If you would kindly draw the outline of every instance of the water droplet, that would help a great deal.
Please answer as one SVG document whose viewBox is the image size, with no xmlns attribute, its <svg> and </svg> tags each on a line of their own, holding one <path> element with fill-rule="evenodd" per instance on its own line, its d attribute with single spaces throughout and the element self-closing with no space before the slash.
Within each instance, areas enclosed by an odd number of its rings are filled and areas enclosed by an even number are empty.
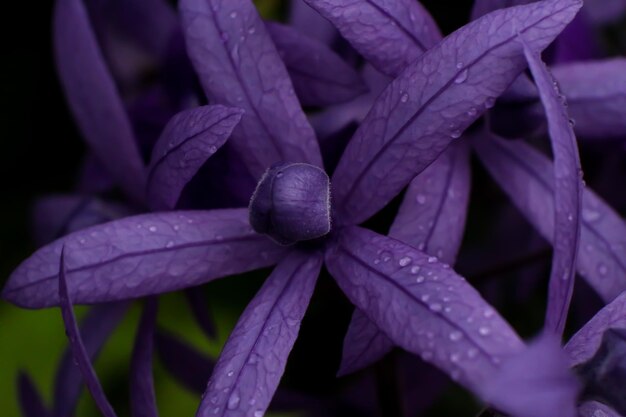
<svg viewBox="0 0 626 417">
<path fill-rule="evenodd" d="M 571 222 L 575 219 L 574 218 L 572 214 L 570 214 L 567 216 L 567 220 Z"/>
<path fill-rule="evenodd" d="M 454 363 L 458 362 L 460 359 L 460 355 L 458 353 L 454 353 L 450 355 L 450 361 Z"/>
<path fill-rule="evenodd" d="M 489 335 L 491 331 L 490 330 L 488 327 L 480 327 L 478 331 L 481 336 L 485 336 Z"/>
<path fill-rule="evenodd" d="M 459 341 L 462 337 L 463 336 L 461 332 L 459 331 L 454 331 L 449 334 L 449 339 L 452 341 Z"/>
<path fill-rule="evenodd" d="M 234 373 L 233 371 L 229 371 L 227 374 L 228 377 L 232 377 Z"/>
<path fill-rule="evenodd" d="M 376 265 L 380 263 L 380 259 L 375 259 L 374 262 L 375 266 Z"/>
<path fill-rule="evenodd" d="M 592 222 L 597 221 L 600 217 L 600 213 L 596 211 L 592 210 L 584 209 L 582 211 L 582 216 L 584 220 L 588 222 Z"/>
<path fill-rule="evenodd" d="M 442 309 L 442 305 L 438 303 L 434 303 L 430 305 L 429 306 L 430 310 L 434 312 L 440 312 Z"/>
<path fill-rule="evenodd" d="M 218 414 L 218 413 L 220 409 L 221 408 L 217 407 L 213 410 L 213 414 Z"/>
<path fill-rule="evenodd" d="M 492 108 L 495 104 L 495 99 L 490 97 L 485 100 L 485 104 L 484 105 L 486 109 L 488 109 Z"/>
<path fill-rule="evenodd" d="M 404 267 L 408 265 L 412 262 L 412 259 L 410 257 L 406 256 L 399 260 L 399 265 L 402 267 Z"/>
<path fill-rule="evenodd" d="M 215 153 L 217 151 L 217 147 L 215 145 L 211 145 L 209 148 L 209 152 L 211 153 Z"/>
<path fill-rule="evenodd" d="M 425 204 L 426 200 L 426 196 L 422 194 L 418 194 L 416 197 L 416 200 L 418 204 Z"/>
<path fill-rule="evenodd" d="M 157 230 L 156 226 L 151 226 L 147 229 L 151 232 L 156 232 Z"/>
<path fill-rule="evenodd" d="M 166 248 L 172 248 L 174 246 L 174 242 L 172 241 L 168 241 L 166 245 Z"/>
<path fill-rule="evenodd" d="M 174 225 L 173 228 L 175 231 L 179 231 L 180 230 L 180 226 L 178 225 Z"/>
<path fill-rule="evenodd" d="M 421 283 L 425 281 L 425 280 L 424 276 L 421 276 L 421 275 L 417 277 L 416 280 L 417 283 Z"/>
<path fill-rule="evenodd" d="M 454 81 L 456 84 L 460 84 L 466 81 L 468 77 L 468 70 L 466 69 L 461 72 L 458 75 L 455 79 Z"/>
<path fill-rule="evenodd" d="M 81 239 L 83 238 L 79 239 L 79 243 L 81 244 L 85 244 L 86 240 L 85 242 L 85 239 Z"/>
<path fill-rule="evenodd" d="M 424 302 L 427 302 L 430 298 L 431 297 L 427 294 L 425 294 L 421 296 L 421 300 Z"/>
<path fill-rule="evenodd" d="M 263 415 L 263 411 L 259 410 L 258 410 L 254 412 L 253 416 L 256 417 L 262 417 Z"/>
<path fill-rule="evenodd" d="M 237 17 L 237 13 L 238 12 L 234 11 L 230 13 L 230 18 L 234 19 L 235 18 Z"/>
<path fill-rule="evenodd" d="M 415 265 L 416 266 L 411 267 L 410 272 L 413 274 L 417 274 L 419 272 L 421 268 L 419 266 Z"/>
<path fill-rule="evenodd" d="M 464 64 L 462 62 L 458 62 L 456 65 L 456 68 L 459 69 L 463 68 Z"/>
<path fill-rule="evenodd" d="M 495 314 L 493 309 L 485 309 L 483 313 L 483 315 L 485 318 L 489 318 L 493 316 Z"/>
<path fill-rule="evenodd" d="M 283 171 L 279 172 L 276 174 L 276 178 L 280 178 L 285 174 L 282 172 Z"/>
<path fill-rule="evenodd" d="M 404 94 L 401 94 L 400 100 L 402 103 L 406 103 L 408 101 L 409 97 L 410 96 L 406 93 L 402 93 Z"/>
<path fill-rule="evenodd" d="M 428 256 L 427 262 L 430 263 L 434 263 L 438 261 L 437 257 L 431 256 L 429 258 Z"/>
<path fill-rule="evenodd" d="M 229 399 L 227 405 L 228 409 L 233 410 L 238 406 L 240 402 L 240 398 L 238 394 L 234 393 L 229 397 Z"/>
<path fill-rule="evenodd" d="M 574 127 L 576 123 L 574 119 L 569 119 L 569 123 L 571 127 Z"/>
<path fill-rule="evenodd" d="M 254 26 L 252 28 L 251 26 L 248 30 L 248 32 L 250 35 L 254 34 L 256 30 Z"/>
<path fill-rule="evenodd" d="M 391 258 L 391 257 L 387 255 L 388 256 L 384 256 L 383 258 L 383 262 L 388 262 Z"/>
<path fill-rule="evenodd" d="M 608 268 L 604 263 L 603 265 L 602 263 L 598 265 L 598 272 L 599 274 L 604 276 L 605 275 L 608 273 Z"/>
<path fill-rule="evenodd" d="M 456 139 L 460 137 L 462 133 L 462 131 L 460 130 L 454 130 L 451 134 L 450 136 L 454 139 Z"/>
<path fill-rule="evenodd" d="M 299 321 L 296 319 L 291 318 L 287 318 L 286 321 L 287 325 L 290 326 L 295 326 L 299 324 Z"/>
<path fill-rule="evenodd" d="M 468 116 L 472 117 L 477 115 L 477 109 L 474 107 L 473 107 L 469 109 L 467 113 Z"/>
</svg>

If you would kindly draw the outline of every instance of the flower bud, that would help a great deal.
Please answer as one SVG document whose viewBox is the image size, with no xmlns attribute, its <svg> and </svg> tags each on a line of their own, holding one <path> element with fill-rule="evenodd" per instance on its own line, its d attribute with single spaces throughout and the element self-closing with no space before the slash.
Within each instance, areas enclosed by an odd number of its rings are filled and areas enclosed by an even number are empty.
<svg viewBox="0 0 626 417">
<path fill-rule="evenodd" d="M 250 214 L 250 223 L 256 232 L 267 235 L 280 244 L 287 245 L 301 241 L 313 239 L 326 235 L 330 230 L 331 225 L 330 216 L 330 201 L 329 178 L 323 170 L 315 166 L 303 163 L 277 163 L 267 170 L 259 182 L 250 202 L 249 208 Z"/>
</svg>

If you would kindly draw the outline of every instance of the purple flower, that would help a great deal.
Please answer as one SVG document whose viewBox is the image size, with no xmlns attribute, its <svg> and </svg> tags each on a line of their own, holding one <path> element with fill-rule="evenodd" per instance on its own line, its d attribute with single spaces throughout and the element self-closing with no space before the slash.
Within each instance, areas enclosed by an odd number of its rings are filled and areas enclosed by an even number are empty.
<svg viewBox="0 0 626 417">
<path fill-rule="evenodd" d="M 115 415 L 97 381 L 71 311 L 72 302 L 89 304 L 127 300 L 192 287 L 212 280 L 268 266 L 277 265 L 241 317 L 216 364 L 197 415 L 263 416 L 277 387 L 323 264 L 356 308 L 344 347 L 343 374 L 374 362 L 395 345 L 420 356 L 495 407 L 516 416 L 575 415 L 576 386 L 557 343 L 544 338 L 529 347 L 475 289 L 452 269 L 461 240 L 469 191 L 469 142 L 462 134 L 509 89 L 536 88 L 521 74 L 529 64 L 537 89 L 526 93 L 542 99 L 554 156 L 553 167 L 539 155 L 530 168 L 488 159 L 493 153 L 517 144 L 499 145 L 489 132 L 472 136 L 472 142 L 490 171 L 518 170 L 502 183 L 504 188 L 531 171 L 532 196 L 542 198 L 529 209 L 555 247 L 546 318 L 546 332 L 562 335 L 573 287 L 575 270 L 584 261 L 579 249 L 595 239 L 610 248 L 611 268 L 623 268 L 623 256 L 584 219 L 586 191 L 581 181 L 576 140 L 563 102 L 539 56 L 574 17 L 582 4 L 576 0 L 551 0 L 499 10 L 481 17 L 443 39 L 433 20 L 417 1 L 343 1 L 307 0 L 376 68 L 394 79 L 380 93 L 344 150 L 329 181 L 316 135 L 298 101 L 321 106 L 351 99 L 365 91 L 358 75 L 320 43 L 302 37 L 291 29 L 263 22 L 249 0 L 181 0 L 179 7 L 188 54 L 210 105 L 180 112 L 170 120 L 153 147 L 150 166 L 143 165 L 130 125 L 88 26 L 81 27 L 82 37 L 73 36 L 65 25 L 57 24 L 61 70 L 69 99 L 86 138 L 103 165 L 136 204 L 158 210 L 174 210 L 185 187 L 225 141 L 258 185 L 247 208 L 162 212 L 132 216 L 74 232 L 40 249 L 16 269 L 3 291 L 3 298 L 30 309 L 61 305 L 71 345 L 89 389 L 105 415 Z M 138 415 L 156 415 L 150 371 L 155 304 L 148 299 L 133 353 L 133 411 Z M 381 210 L 408 186 L 403 203 L 387 237 L 359 226 Z M 85 12 L 78 0 L 58 0 L 57 22 L 86 22 Z M 107 119 L 81 91 L 92 85 L 105 100 Z M 618 278 L 596 284 L 607 300 L 625 286 Z M 63 48 L 78 49 L 89 68 L 77 68 Z M 231 188 L 246 189 L 244 176 L 224 179 Z M 310 64 L 298 48 L 318 55 Z M 594 285 L 597 274 L 580 272 Z M 339 65 L 336 75 L 325 70 L 326 65 Z"/>
</svg>

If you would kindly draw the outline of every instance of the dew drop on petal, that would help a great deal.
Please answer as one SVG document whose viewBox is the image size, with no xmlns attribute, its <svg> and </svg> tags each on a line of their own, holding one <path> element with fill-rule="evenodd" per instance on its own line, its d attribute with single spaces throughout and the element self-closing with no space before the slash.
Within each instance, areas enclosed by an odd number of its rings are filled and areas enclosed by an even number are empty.
<svg viewBox="0 0 626 417">
<path fill-rule="evenodd" d="M 406 256 L 404 257 L 402 257 L 399 261 L 399 265 L 402 267 L 404 267 L 408 265 L 412 262 L 412 259 L 410 257 Z"/>
<path fill-rule="evenodd" d="M 400 100 L 402 103 L 406 103 L 408 101 L 409 97 L 407 93 L 402 93 L 404 94 L 401 94 Z"/>
<path fill-rule="evenodd" d="M 607 274 L 608 272 L 608 268 L 604 263 L 603 265 L 602 263 L 598 265 L 598 273 L 603 276 Z"/>
<path fill-rule="evenodd" d="M 259 410 L 258 410 L 256 411 L 255 411 L 253 415 L 255 416 L 253 417 L 262 417 L 263 415 L 263 411 Z"/>
<path fill-rule="evenodd" d="M 437 257 L 431 256 L 429 258 L 428 256 L 427 262 L 430 263 L 434 263 L 438 261 Z"/>
<path fill-rule="evenodd" d="M 151 232 L 156 232 L 157 230 L 156 226 L 151 226 L 147 229 Z"/>
<path fill-rule="evenodd" d="M 466 69 L 459 73 L 458 75 L 455 79 L 454 81 L 456 84 L 460 84 L 467 80 L 468 76 L 468 70 Z"/>
<path fill-rule="evenodd" d="M 235 19 L 237 17 L 237 13 L 238 12 L 234 11 L 230 13 L 230 18 Z"/>
<path fill-rule="evenodd" d="M 584 209 L 582 211 L 582 216 L 584 220 L 588 222 L 592 222 L 596 221 L 600 218 L 600 214 L 596 211 L 592 210 Z"/>
<path fill-rule="evenodd" d="M 449 334 L 449 339 L 452 341 L 459 341 L 462 337 L 462 333 L 459 331 L 454 331 Z"/>
<path fill-rule="evenodd" d="M 438 303 L 434 303 L 430 305 L 429 306 L 430 310 L 434 312 L 438 312 L 442 310 L 442 305 Z"/>
<path fill-rule="evenodd" d="M 239 404 L 240 402 L 240 398 L 238 394 L 236 393 L 234 393 L 229 397 L 227 405 L 228 409 L 232 410 L 236 408 Z"/>
<path fill-rule="evenodd" d="M 416 196 L 416 200 L 418 204 L 425 204 L 426 200 L 426 196 L 423 195 L 423 194 L 419 194 Z"/>
<path fill-rule="evenodd" d="M 481 336 L 486 336 L 490 334 L 490 329 L 487 327 L 480 327 L 478 331 Z"/>
<path fill-rule="evenodd" d="M 421 268 L 418 266 L 416 265 L 411 267 L 410 272 L 413 274 L 417 274 L 420 270 Z"/>
<path fill-rule="evenodd" d="M 459 69 L 463 68 L 464 64 L 462 62 L 458 62 L 456 65 L 456 68 Z"/>
<path fill-rule="evenodd" d="M 421 283 L 424 282 L 425 279 L 423 275 L 422 277 L 421 275 L 417 277 L 416 280 L 417 283 Z"/>
</svg>

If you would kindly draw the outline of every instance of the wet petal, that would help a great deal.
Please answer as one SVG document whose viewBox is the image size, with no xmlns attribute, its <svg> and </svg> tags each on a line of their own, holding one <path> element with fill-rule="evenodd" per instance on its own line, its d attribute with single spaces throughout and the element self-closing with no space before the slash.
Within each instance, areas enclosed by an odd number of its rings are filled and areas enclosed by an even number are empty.
<svg viewBox="0 0 626 417">
<path fill-rule="evenodd" d="M 520 35 L 527 61 L 536 84 L 544 107 L 549 127 L 549 133 L 554 160 L 554 199 L 555 203 L 554 220 L 555 227 L 553 241 L 554 252 L 549 284 L 548 303 L 546 314 L 546 327 L 560 336 L 563 332 L 574 285 L 576 257 L 580 240 L 581 218 L 581 209 L 582 173 L 576 140 L 563 99 L 560 94 L 555 81 L 542 61 L 539 54 L 528 45 L 524 36 Z"/>
<path fill-rule="evenodd" d="M 350 1 L 346 0 L 304 0 L 312 7 L 334 24 L 340 32 L 352 45 L 358 51 L 379 70 L 391 76 L 396 76 L 410 63 L 441 39 L 441 35 L 435 22 L 428 12 L 418 1 L 406 0 L 389 1 L 373 0 Z"/>
<path fill-rule="evenodd" d="M 62 246 L 66 247 L 67 276 L 72 296 L 78 303 L 93 303 L 126 299 L 172 291 L 201 284 L 214 279 L 272 265 L 280 259 L 285 251 L 265 237 L 254 233 L 248 223 L 248 209 L 226 209 L 210 211 L 185 211 L 148 214 L 130 217 L 79 231 L 43 247 L 22 263 L 13 273 L 3 291 L 3 297 L 10 302 L 30 308 L 40 308 L 58 304 L 59 300 L 54 292 L 57 282 L 58 273 L 53 266 L 58 261 Z M 250 258 L 251 253 L 258 254 Z"/>
<path fill-rule="evenodd" d="M 197 413 L 197 417 L 222 416 L 250 416 L 261 417 L 267 408 L 277 387 L 284 370 L 288 356 L 296 339 L 302 318 L 309 303 L 322 262 L 322 254 L 293 252 L 278 265 L 243 313 L 222 351 Z"/>
<path fill-rule="evenodd" d="M 269 166 L 278 161 L 303 162 L 321 166 L 321 157 L 315 135 L 298 102 L 286 69 L 256 9 L 250 0 L 181 0 L 179 7 L 184 28 L 188 52 L 208 98 L 212 102 L 242 108 L 245 112 L 240 123 L 233 133 L 232 143 L 238 150 L 253 175 L 258 179 Z"/>
<path fill-rule="evenodd" d="M 140 320 L 139 327 L 136 334 L 130 369 L 130 395 L 131 415 L 134 417 L 158 417 L 154 386 L 152 367 L 153 339 L 157 313 L 157 302 L 156 298 L 148 298 L 145 302 L 143 313 Z"/>
<path fill-rule="evenodd" d="M 497 371 L 499 361 L 522 350 L 524 345 L 512 329 L 481 297 L 467 282 L 446 265 L 439 262 L 436 257 L 430 256 L 399 241 L 356 227 L 350 227 L 343 230 L 326 253 L 326 265 L 348 298 L 399 346 L 422 357 L 426 361 L 432 363 L 465 386 L 474 391 Z"/>
<path fill-rule="evenodd" d="M 577 0 L 549 0 L 494 12 L 465 26 L 446 38 L 415 61 L 382 93 L 348 145 L 333 176 L 333 185 L 335 206 L 340 224 L 357 224 L 367 219 L 383 207 L 394 197 L 419 173 L 429 165 L 473 122 L 494 102 L 525 68 L 522 48 L 517 39 L 517 34 L 522 31 L 531 49 L 541 50 L 549 44 L 576 14 L 582 4 Z"/>
</svg>

